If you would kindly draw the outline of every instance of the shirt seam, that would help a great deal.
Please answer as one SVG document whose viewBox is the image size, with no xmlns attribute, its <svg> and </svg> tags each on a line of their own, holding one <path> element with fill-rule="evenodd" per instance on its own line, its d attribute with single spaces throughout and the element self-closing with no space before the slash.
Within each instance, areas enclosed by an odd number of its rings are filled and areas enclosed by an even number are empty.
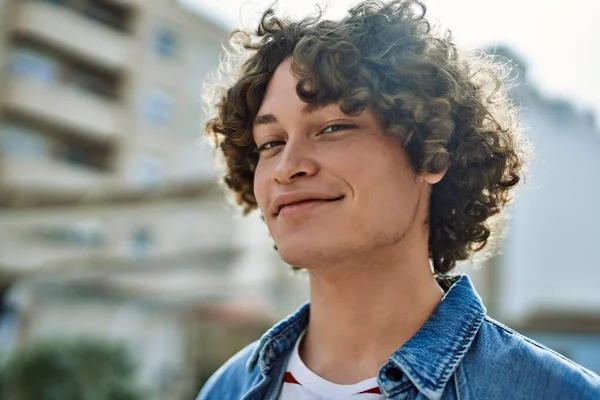
<svg viewBox="0 0 600 400">
<path fill-rule="evenodd" d="M 394 389 L 394 390 L 389 394 L 393 396 L 399 393 L 412 386 L 413 385 L 412 382 L 409 381 Z"/>
<path fill-rule="evenodd" d="M 438 390 L 441 388 L 442 380 L 444 376 L 450 367 L 455 361 L 459 352 L 460 352 L 474 328 L 475 325 L 482 313 L 481 310 L 478 310 L 469 327 L 460 344 L 454 352 L 450 359 L 446 364 L 434 386 L 434 390 Z"/>
<path fill-rule="evenodd" d="M 458 380 L 458 378 L 455 373 L 453 377 L 454 378 L 454 382 L 457 400 L 461 400 L 462 396 L 461 395 L 460 388 Z M 462 367 L 459 366 L 457 370 L 458 370 Z"/>
<path fill-rule="evenodd" d="M 258 361 L 260 364 L 260 355 L 263 350 L 266 346 L 272 347 L 273 346 L 272 342 L 279 336 L 283 335 L 294 327 L 296 322 L 298 322 L 302 317 L 302 313 L 294 318 L 285 326 L 278 332 L 273 335 L 269 337 L 267 335 L 265 344 L 258 352 Z M 262 373 L 266 374 L 270 371 L 272 366 L 265 365 L 265 369 Z M 273 364 L 273 362 L 270 363 Z"/>
</svg>

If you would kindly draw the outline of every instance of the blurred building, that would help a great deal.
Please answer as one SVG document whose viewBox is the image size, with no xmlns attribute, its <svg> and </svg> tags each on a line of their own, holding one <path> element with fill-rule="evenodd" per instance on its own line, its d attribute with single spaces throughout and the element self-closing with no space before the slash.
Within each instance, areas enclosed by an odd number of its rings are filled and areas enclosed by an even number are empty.
<svg viewBox="0 0 600 400">
<path fill-rule="evenodd" d="M 513 75 L 514 83 L 520 83 L 511 92 L 520 109 L 519 116 L 525 128 L 525 133 L 533 148 L 534 156 L 529 162 L 527 182 L 517 193 L 515 203 L 511 206 L 507 223 L 508 233 L 501 254 L 479 270 L 466 269 L 473 276 L 491 315 L 600 374 L 600 290 L 596 287 L 600 277 L 600 270 L 596 255 L 600 233 L 600 189 L 597 184 L 600 167 L 600 134 L 596 127 L 593 114 L 577 109 L 571 104 L 562 100 L 546 98 L 528 77 L 525 63 L 507 48 L 495 48 L 496 53 L 512 61 L 518 67 L 518 74 Z"/>
<path fill-rule="evenodd" d="M 225 358 L 264 331 L 269 323 L 295 308 L 307 296 L 305 283 L 291 276 L 270 247 L 266 230 L 259 218 L 241 219 L 227 205 L 217 184 L 210 146 L 198 141 L 203 117 L 199 100 L 206 74 L 215 70 L 226 31 L 222 27 L 181 7 L 176 0 L 5 0 L 0 2 L 0 281 L 0 339 L 0 354 L 52 336 L 73 337 L 92 335 L 126 343 L 140 362 L 140 378 L 163 399 L 191 398 L 199 382 Z M 596 206 L 600 193 L 594 183 L 600 137 L 590 117 L 576 112 L 568 104 L 544 99 L 528 82 L 513 93 L 528 113 L 523 114 L 540 161 L 534 161 L 528 186 L 520 192 L 509 223 L 511 230 L 502 255 L 480 270 L 470 272 L 492 315 L 595 370 L 600 372 L 600 293 L 595 286 L 600 277 L 594 259 L 600 216 Z"/>
<path fill-rule="evenodd" d="M 226 33 L 223 27 L 185 9 L 175 0 L 4 0 L 0 10 L 0 227 L 0 287 L 5 286 L 4 315 L 0 323 L 1 352 L 53 336 L 70 337 L 90 335 L 126 342 L 140 363 L 142 380 L 167 399 L 188 398 L 196 389 L 196 380 L 246 342 L 256 338 L 269 322 L 284 315 L 306 298 L 305 285 L 296 283 L 269 246 L 267 233 L 259 220 L 241 221 L 224 200 L 216 181 L 211 146 L 198 140 L 202 132 L 201 91 L 206 74 L 215 70 Z"/>
</svg>

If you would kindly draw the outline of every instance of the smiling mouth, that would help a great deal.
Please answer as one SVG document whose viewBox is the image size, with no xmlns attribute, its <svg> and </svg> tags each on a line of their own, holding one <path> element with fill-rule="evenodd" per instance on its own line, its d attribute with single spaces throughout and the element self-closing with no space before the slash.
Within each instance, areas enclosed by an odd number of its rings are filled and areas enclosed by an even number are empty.
<svg viewBox="0 0 600 400">
<path fill-rule="evenodd" d="M 329 203 L 335 202 L 343 199 L 345 196 L 339 196 L 341 197 L 330 199 L 309 199 L 292 203 L 286 205 L 281 207 L 277 215 L 286 215 L 309 210 L 324 204 Z"/>
</svg>

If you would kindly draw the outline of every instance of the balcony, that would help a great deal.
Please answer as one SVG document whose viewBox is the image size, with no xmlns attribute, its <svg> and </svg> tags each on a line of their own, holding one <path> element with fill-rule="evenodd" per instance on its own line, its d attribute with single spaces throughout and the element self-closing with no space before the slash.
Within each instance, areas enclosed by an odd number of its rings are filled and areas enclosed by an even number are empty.
<svg viewBox="0 0 600 400">
<path fill-rule="evenodd" d="M 0 186 L 4 189 L 14 188 L 23 189 L 35 189 L 50 196 L 54 193 L 75 193 L 79 194 L 94 191 L 104 190 L 114 184 L 116 178 L 112 174 L 76 166 L 50 159 L 38 159 L 40 160 L 4 158 L 1 162 Z"/>
<path fill-rule="evenodd" d="M 0 272 L 18 273 L 48 270 L 68 272 L 83 271 L 90 277 L 122 276 L 110 283 L 152 290 L 179 286 L 189 288 L 190 292 L 199 291 L 195 277 L 204 277 L 202 284 L 208 280 L 224 283 L 232 272 L 231 267 L 243 249 L 233 239 L 234 220 L 226 211 L 214 206 L 203 206 L 189 201 L 185 204 L 174 202 L 158 205 L 146 204 L 116 208 L 112 206 L 90 207 L 78 210 L 71 207 L 57 209 L 15 210 L 0 216 L 0 220 L 4 229 L 0 231 Z M 13 164 L 11 174 L 17 175 L 16 167 L 29 167 L 27 174 L 30 179 L 36 172 L 31 164 Z M 56 182 L 60 178 L 65 179 L 66 175 L 63 170 L 60 177 L 53 177 L 60 170 L 56 169 L 45 173 Z M 174 276 L 172 280 L 165 276 L 177 272 L 189 276 L 182 281 Z M 38 163 L 37 174 L 43 166 L 47 169 L 49 164 Z M 18 184 L 23 184 L 23 179 L 20 175 Z"/>
<path fill-rule="evenodd" d="M 12 19 L 12 30 L 16 32 L 36 39 L 40 41 L 59 48 L 63 51 L 88 62 L 106 69 L 116 71 L 126 69 L 130 66 L 132 50 L 132 40 L 125 34 L 80 15 L 66 8 L 50 4 L 33 2 L 22 2 L 14 5 L 14 15 Z"/>
<path fill-rule="evenodd" d="M 115 103 L 86 92 L 75 87 L 70 87 L 54 82 L 38 82 L 25 79 L 14 79 L 7 84 L 4 100 L 4 106 L 11 111 L 27 115 L 67 130 L 72 131 L 89 139 L 106 141 L 116 139 L 123 130 L 123 114 L 119 103 Z"/>
<path fill-rule="evenodd" d="M 39 271 L 58 265 L 69 260 L 91 259 L 101 257 L 108 251 L 109 245 L 110 228 L 106 222 L 97 218 L 75 217 L 58 219 L 48 214 L 33 219 L 21 217 L 3 221 L 8 229 L 0 234 L 0 268 L 1 272 L 16 274 Z"/>
</svg>

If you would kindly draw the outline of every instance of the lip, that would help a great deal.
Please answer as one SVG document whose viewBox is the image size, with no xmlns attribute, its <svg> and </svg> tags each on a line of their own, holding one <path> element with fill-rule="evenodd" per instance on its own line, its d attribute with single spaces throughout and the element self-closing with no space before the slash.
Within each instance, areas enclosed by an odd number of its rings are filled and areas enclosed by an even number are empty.
<svg viewBox="0 0 600 400">
<path fill-rule="evenodd" d="M 292 193 L 287 193 L 277 196 L 273 201 L 271 210 L 274 215 L 287 214 L 296 211 L 306 210 L 331 201 L 340 200 L 345 196 L 341 195 L 325 195 L 320 193 L 300 192 L 290 192 Z"/>
</svg>

